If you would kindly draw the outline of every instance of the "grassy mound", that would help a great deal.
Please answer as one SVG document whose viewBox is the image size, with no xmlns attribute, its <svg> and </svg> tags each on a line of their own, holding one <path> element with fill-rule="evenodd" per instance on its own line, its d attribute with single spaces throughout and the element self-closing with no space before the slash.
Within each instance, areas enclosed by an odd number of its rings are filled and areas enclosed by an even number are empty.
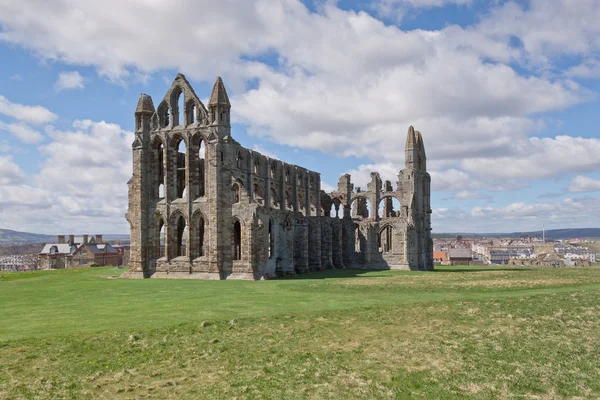
<svg viewBox="0 0 600 400">
<path fill-rule="evenodd" d="M 93 398 L 275 398 L 401 398 L 596 397 L 600 396 L 600 269 L 463 268 L 446 268 L 426 273 L 394 271 L 369 272 L 352 270 L 330 271 L 305 275 L 298 278 L 256 282 L 238 281 L 138 280 L 113 279 L 123 271 L 107 268 L 0 274 L 0 398 L 82 399 Z"/>
</svg>

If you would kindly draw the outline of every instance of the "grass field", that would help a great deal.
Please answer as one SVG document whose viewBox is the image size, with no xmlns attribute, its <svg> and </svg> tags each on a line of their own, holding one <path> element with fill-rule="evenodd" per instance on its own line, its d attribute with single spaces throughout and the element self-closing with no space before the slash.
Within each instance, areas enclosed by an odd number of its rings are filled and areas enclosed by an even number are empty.
<svg viewBox="0 0 600 400">
<path fill-rule="evenodd" d="M 498 398 L 599 398 L 600 390 L 600 268 L 512 269 L 469 267 L 443 267 L 435 272 L 337 270 L 303 275 L 297 278 L 255 282 L 239 281 L 137 280 L 113 279 L 124 270 L 106 268 L 18 273 L 0 273 L 0 399 L 118 399 L 122 398 L 183 399 L 197 398 L 280 399 Z"/>
</svg>

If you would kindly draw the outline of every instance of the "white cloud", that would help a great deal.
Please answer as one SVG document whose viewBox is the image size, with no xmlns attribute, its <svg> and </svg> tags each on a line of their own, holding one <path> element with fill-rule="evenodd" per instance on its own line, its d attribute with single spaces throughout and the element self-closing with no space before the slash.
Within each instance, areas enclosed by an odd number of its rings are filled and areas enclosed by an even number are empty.
<svg viewBox="0 0 600 400">
<path fill-rule="evenodd" d="M 84 79 L 82 75 L 77 71 L 72 71 L 68 72 L 63 70 L 59 75 L 57 80 L 55 84 L 55 87 L 58 91 L 68 89 L 84 89 Z"/>
<path fill-rule="evenodd" d="M 470 199 L 488 199 L 491 197 L 481 194 L 483 193 L 465 190 L 462 190 L 455 193 L 454 198 L 457 199 L 463 200 Z"/>
<path fill-rule="evenodd" d="M 0 121 L 0 131 L 4 131 L 9 133 L 21 140 L 22 142 L 30 144 L 35 144 L 39 143 L 44 140 L 43 135 L 36 130 L 23 123 L 14 123 L 8 124 Z"/>
<path fill-rule="evenodd" d="M 582 78 L 593 79 L 600 78 L 600 60 L 588 59 L 582 63 L 568 69 L 564 75 L 575 78 Z"/>
<path fill-rule="evenodd" d="M 35 125 L 40 125 L 52 122 L 52 121 L 56 120 L 57 116 L 42 106 L 29 106 L 11 102 L 4 96 L 0 95 L 0 113 L 18 120 Z"/>
<path fill-rule="evenodd" d="M 600 197 L 585 197 L 583 198 L 567 198 L 561 201 L 538 203 L 515 202 L 501 207 L 473 207 L 470 211 L 466 212 L 460 209 L 434 208 L 432 218 L 434 232 L 477 232 L 481 233 L 506 232 L 521 232 L 541 229 L 544 224 L 546 229 L 561 228 L 578 228 L 600 225 Z"/>
<path fill-rule="evenodd" d="M 531 0 L 526 7 L 513 2 L 507 2 L 491 12 L 488 17 L 484 19 L 478 28 L 486 34 L 504 41 L 508 44 L 513 38 L 519 38 L 524 53 L 530 61 L 541 66 L 549 66 L 553 58 L 565 55 L 590 55 L 600 50 L 600 27 L 596 22 L 600 17 L 600 2 L 592 0 L 585 0 L 574 3 L 570 0 Z"/>
<path fill-rule="evenodd" d="M 565 136 L 558 136 L 554 138 L 533 138 L 517 141 L 512 144 L 507 156 L 492 157 L 478 156 L 469 158 L 460 162 L 461 168 L 476 175 L 498 180 L 514 179 L 521 180 L 551 178 L 567 172 L 588 172 L 600 169 L 600 160 L 597 155 L 600 151 L 600 139 Z"/>
<path fill-rule="evenodd" d="M 578 176 L 571 180 L 568 186 L 568 192 L 583 192 L 600 191 L 600 180 L 595 179 L 584 176 Z"/>
<path fill-rule="evenodd" d="M 25 175 L 21 168 L 12 161 L 11 157 L 5 156 L 0 156 L 0 186 L 9 185 L 19 183 L 24 179 Z"/>
<path fill-rule="evenodd" d="M 36 175 L 31 177 L 35 185 L 31 186 L 20 184 L 18 175 L 10 180 L 9 185 L 0 185 L 0 218 L 6 226 L 44 232 L 76 231 L 83 232 L 94 230 L 110 233 L 126 233 L 129 227 L 123 216 L 127 207 L 127 182 L 132 174 L 131 151 L 132 133 L 125 131 L 115 124 L 85 120 L 75 121 L 71 130 L 64 131 L 49 127 L 47 131 L 51 141 L 38 147 L 43 158 L 41 171 Z"/>
</svg>

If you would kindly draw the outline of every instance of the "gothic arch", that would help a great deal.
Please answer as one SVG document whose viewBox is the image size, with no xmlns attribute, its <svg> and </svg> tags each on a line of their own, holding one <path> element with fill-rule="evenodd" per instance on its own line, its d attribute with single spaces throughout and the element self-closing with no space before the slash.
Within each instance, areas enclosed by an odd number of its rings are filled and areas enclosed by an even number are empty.
<svg viewBox="0 0 600 400">
<path fill-rule="evenodd" d="M 158 120 L 160 128 L 169 128 L 171 125 L 171 117 L 172 113 L 170 108 L 167 102 L 163 100 L 160 104 L 157 109 Z"/>
<path fill-rule="evenodd" d="M 179 119 L 181 115 L 184 119 L 185 116 L 179 108 L 179 100 L 181 96 L 183 96 L 183 100 L 182 104 L 185 109 L 186 97 L 184 91 L 182 87 L 178 85 L 171 88 L 171 93 L 169 99 L 172 117 L 172 127 L 183 125 L 185 121 Z"/>
<path fill-rule="evenodd" d="M 244 233 L 244 222 L 242 218 L 237 216 L 234 216 L 231 221 L 231 233 L 232 255 L 232 260 L 242 260 L 243 252 L 242 245 L 243 241 L 242 240 Z"/>
<path fill-rule="evenodd" d="M 193 259 L 204 256 L 206 253 L 206 236 L 208 225 L 208 220 L 204 214 L 201 210 L 197 210 L 192 214 L 191 223 L 191 237 L 189 249 L 191 258 Z"/>
<path fill-rule="evenodd" d="M 402 207 L 402 203 L 400 199 L 396 194 L 392 193 L 387 193 L 382 195 L 379 202 L 377 206 L 378 215 L 380 218 L 384 218 L 395 217 L 400 216 L 400 211 Z M 391 200 L 391 207 L 392 209 L 388 211 L 391 213 L 393 212 L 393 215 L 385 215 L 385 207 L 381 207 L 386 205 L 386 200 Z M 397 208 L 396 210 L 393 203 L 397 202 Z"/>
<path fill-rule="evenodd" d="M 356 207 L 358 207 L 360 203 L 359 204 L 358 200 L 364 201 L 367 203 L 362 205 L 367 209 L 365 210 L 357 210 L 357 217 L 367 219 L 365 218 L 370 218 L 374 216 L 376 210 L 373 210 L 373 205 L 367 195 L 359 194 L 353 196 L 349 203 L 349 207 L 352 214 L 354 214 L 352 210 L 353 205 L 357 202 Z M 350 216 L 354 218 L 354 215 Z"/>
</svg>

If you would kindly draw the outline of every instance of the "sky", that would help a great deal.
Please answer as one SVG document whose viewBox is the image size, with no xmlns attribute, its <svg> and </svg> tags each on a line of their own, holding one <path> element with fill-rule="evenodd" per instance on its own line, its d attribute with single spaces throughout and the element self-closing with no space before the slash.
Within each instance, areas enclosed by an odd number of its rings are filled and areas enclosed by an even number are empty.
<svg viewBox="0 0 600 400">
<path fill-rule="evenodd" d="M 506 232 L 600 226 L 600 17 L 599 0 L 338 0 L 117 0 L 0 0 L 0 228 L 42 233 L 126 233 L 127 183 L 130 177 L 135 105 L 141 92 L 150 94 L 157 105 L 179 72 L 185 75 L 205 104 L 217 75 L 224 79 L 232 105 L 232 136 L 244 146 L 273 157 L 320 172 L 323 190 L 332 190 L 341 174 L 350 173 L 355 186 L 365 186 L 372 170 L 394 183 L 404 164 L 404 142 L 410 124 L 423 134 L 432 182 L 432 232 Z"/>
</svg>

